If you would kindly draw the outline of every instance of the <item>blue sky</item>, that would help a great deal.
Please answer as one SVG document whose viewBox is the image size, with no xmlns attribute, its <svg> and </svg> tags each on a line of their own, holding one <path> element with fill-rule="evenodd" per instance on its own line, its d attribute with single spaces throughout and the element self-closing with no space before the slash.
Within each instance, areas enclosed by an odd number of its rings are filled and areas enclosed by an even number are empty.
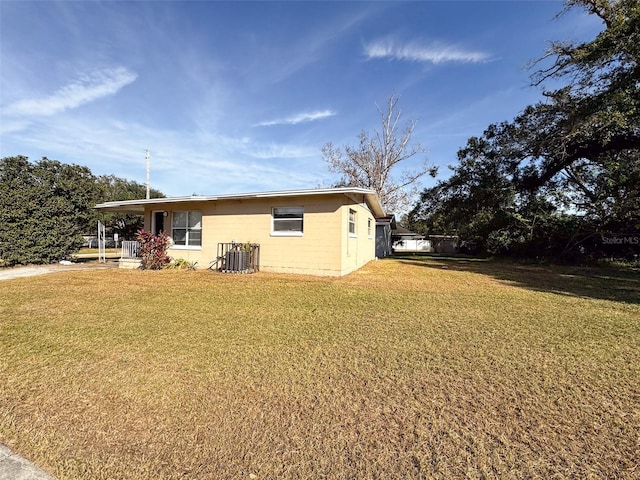
<svg viewBox="0 0 640 480">
<path fill-rule="evenodd" d="M 555 19 L 564 6 L 559 1 L 337 2 L 34 2 L 0 1 L 0 156 L 27 155 L 32 161 L 45 157 L 89 167 L 95 175 L 110 174 L 145 183 L 145 150 L 151 155 L 151 185 L 169 195 L 218 194 L 331 186 L 338 178 L 328 171 L 319 151 L 326 142 L 355 145 L 360 130 L 372 131 L 381 124 L 375 104 L 383 106 L 392 93 L 397 93 L 404 120 L 418 120 L 413 139 L 426 147 L 428 163 L 441 166 L 439 179 L 449 175 L 446 165 L 455 163 L 457 150 L 491 123 L 512 119 L 522 108 L 541 99 L 541 89 L 530 87 L 528 63 L 543 54 L 550 40 L 589 40 L 603 27 L 597 20 L 578 10 Z M 426 177 L 422 184 L 429 187 L 435 180 Z"/>
</svg>

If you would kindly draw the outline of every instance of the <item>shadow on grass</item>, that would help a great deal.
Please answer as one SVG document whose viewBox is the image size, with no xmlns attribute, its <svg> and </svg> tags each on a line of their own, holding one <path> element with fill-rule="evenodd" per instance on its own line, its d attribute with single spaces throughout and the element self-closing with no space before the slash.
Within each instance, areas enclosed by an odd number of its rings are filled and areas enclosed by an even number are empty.
<svg viewBox="0 0 640 480">
<path fill-rule="evenodd" d="M 435 269 L 446 269 L 456 271 L 471 272 L 490 276 L 500 281 L 537 291 L 573 296 L 616 301 L 640 305 L 640 273 L 637 269 L 608 267 L 585 267 L 526 264 L 506 261 L 460 256 L 433 255 L 405 255 L 392 257 L 404 263 Z"/>
</svg>

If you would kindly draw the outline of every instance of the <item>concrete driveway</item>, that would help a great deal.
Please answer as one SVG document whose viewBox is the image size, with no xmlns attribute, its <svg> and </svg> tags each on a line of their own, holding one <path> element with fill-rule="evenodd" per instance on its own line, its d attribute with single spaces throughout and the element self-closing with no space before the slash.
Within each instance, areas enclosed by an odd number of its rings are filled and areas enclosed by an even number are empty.
<svg viewBox="0 0 640 480">
<path fill-rule="evenodd" d="M 53 264 L 49 265 L 23 266 L 8 268 L 0 268 L 0 281 L 46 274 L 64 271 L 83 270 L 92 270 L 118 268 L 118 262 L 113 260 L 107 260 L 106 264 L 95 261 L 85 262 L 74 262 L 70 265 Z"/>
<path fill-rule="evenodd" d="M 0 480 L 54 480 L 54 478 L 27 460 L 11 451 L 8 447 L 0 444 Z"/>
</svg>

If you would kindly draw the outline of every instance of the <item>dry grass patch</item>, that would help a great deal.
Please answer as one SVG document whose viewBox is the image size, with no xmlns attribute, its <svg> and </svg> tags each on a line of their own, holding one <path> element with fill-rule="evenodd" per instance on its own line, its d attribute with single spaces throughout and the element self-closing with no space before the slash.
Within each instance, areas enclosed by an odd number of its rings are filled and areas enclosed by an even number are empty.
<svg viewBox="0 0 640 480">
<path fill-rule="evenodd" d="M 61 479 L 90 479 L 268 478 L 638 478 L 640 433 L 640 312 L 637 275 L 614 272 L 555 269 L 441 259 L 404 259 L 376 262 L 343 279 L 263 274 L 240 276 L 178 271 L 145 272 L 139 271 L 72 272 L 5 282 L 0 285 L 0 441 L 35 461 Z"/>
</svg>

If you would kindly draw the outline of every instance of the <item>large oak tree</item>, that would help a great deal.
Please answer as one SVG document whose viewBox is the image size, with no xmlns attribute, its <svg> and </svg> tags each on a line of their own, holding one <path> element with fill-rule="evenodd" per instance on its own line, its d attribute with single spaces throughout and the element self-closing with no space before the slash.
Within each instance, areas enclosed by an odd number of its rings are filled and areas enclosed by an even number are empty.
<svg viewBox="0 0 640 480">
<path fill-rule="evenodd" d="M 606 231 L 631 232 L 640 229 L 640 99 L 640 71 L 638 67 L 640 52 L 640 4 L 634 0 L 573 0 L 567 2 L 566 9 L 582 7 L 603 21 L 603 30 L 591 41 L 582 43 L 552 42 L 546 56 L 539 60 L 532 78 L 534 85 L 543 85 L 550 79 L 565 81 L 563 88 L 545 92 L 547 101 L 526 107 L 513 121 L 489 126 L 481 137 L 473 137 L 458 153 L 458 162 L 450 178 L 425 191 L 410 216 L 413 227 L 459 234 L 491 253 L 521 254 L 530 256 L 575 254 L 584 251 L 593 237 Z"/>
</svg>

